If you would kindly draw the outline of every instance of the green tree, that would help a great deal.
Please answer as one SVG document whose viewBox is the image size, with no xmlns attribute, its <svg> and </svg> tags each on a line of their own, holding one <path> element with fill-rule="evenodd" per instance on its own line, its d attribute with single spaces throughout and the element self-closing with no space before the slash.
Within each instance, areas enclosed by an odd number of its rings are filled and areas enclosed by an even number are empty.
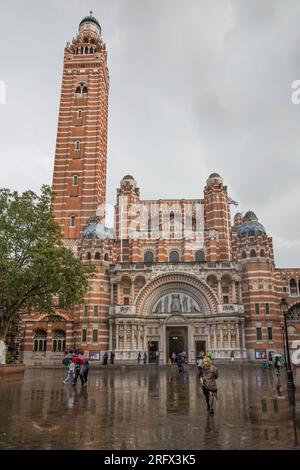
<svg viewBox="0 0 300 470">
<path fill-rule="evenodd" d="M 62 245 L 59 225 L 55 222 L 51 209 L 53 198 L 51 190 L 48 186 L 43 186 L 39 196 L 29 190 L 21 194 L 5 189 L 0 189 L 0 307 L 3 317 L 0 326 L 0 341 L 5 339 L 10 324 L 19 315 L 26 314 L 35 311 L 53 313 L 58 305 L 66 309 L 75 304 L 81 303 L 84 293 L 87 287 L 89 271 L 85 270 L 80 261 L 70 250 Z"/>
</svg>

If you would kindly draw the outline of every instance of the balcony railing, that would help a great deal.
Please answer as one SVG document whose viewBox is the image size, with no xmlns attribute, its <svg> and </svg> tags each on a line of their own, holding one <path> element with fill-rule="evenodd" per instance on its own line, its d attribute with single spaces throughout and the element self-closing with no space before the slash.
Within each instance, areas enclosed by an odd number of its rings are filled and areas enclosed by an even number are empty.
<svg viewBox="0 0 300 470">
<path fill-rule="evenodd" d="M 180 262 L 176 263 L 168 262 L 163 262 L 145 263 L 141 262 L 133 263 L 126 262 L 120 263 L 112 267 L 111 269 L 113 272 L 117 271 L 140 270 L 161 271 L 165 272 L 166 271 L 187 270 L 191 269 L 199 271 L 206 270 L 211 270 L 220 269 L 224 270 L 228 269 L 232 269 L 240 271 L 240 264 L 236 262 L 227 262 Z"/>
</svg>

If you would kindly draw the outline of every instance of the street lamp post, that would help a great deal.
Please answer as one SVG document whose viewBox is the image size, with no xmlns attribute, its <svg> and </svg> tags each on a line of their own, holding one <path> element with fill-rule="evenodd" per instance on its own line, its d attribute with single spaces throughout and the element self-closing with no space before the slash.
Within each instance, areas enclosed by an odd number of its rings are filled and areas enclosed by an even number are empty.
<svg viewBox="0 0 300 470">
<path fill-rule="evenodd" d="M 285 346 L 287 365 L 287 388 L 290 389 L 295 389 L 295 386 L 293 377 L 293 373 L 291 365 L 290 356 L 289 345 L 288 334 L 287 321 L 288 305 L 285 299 L 281 299 L 280 306 L 281 314 L 282 312 L 284 320 L 285 342 Z"/>
</svg>

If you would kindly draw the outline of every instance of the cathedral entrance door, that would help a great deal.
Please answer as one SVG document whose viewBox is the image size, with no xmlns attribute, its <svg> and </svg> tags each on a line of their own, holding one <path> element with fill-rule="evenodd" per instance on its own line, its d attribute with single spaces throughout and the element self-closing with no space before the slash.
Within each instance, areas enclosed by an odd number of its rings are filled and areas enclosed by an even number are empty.
<svg viewBox="0 0 300 470">
<path fill-rule="evenodd" d="M 167 342 L 167 360 L 174 352 L 177 354 L 184 352 L 188 353 L 187 331 L 187 327 L 182 327 L 180 328 L 167 328 L 166 330 Z"/>
<path fill-rule="evenodd" d="M 148 362 L 150 363 L 154 363 L 156 362 L 157 354 L 158 350 L 159 352 L 158 341 L 149 341 L 148 344 Z"/>
<path fill-rule="evenodd" d="M 197 360 L 197 356 L 203 352 L 206 353 L 206 342 L 204 341 L 196 341 L 195 344 L 195 348 L 196 358 Z"/>
</svg>

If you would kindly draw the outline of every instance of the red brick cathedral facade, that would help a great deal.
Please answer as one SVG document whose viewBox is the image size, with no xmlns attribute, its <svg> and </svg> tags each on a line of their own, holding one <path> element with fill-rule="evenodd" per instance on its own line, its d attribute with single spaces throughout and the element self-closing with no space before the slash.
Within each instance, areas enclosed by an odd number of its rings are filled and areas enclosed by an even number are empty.
<svg viewBox="0 0 300 470">
<path fill-rule="evenodd" d="M 81 21 L 78 34 L 65 48 L 63 75 L 53 181 L 53 189 L 56 196 L 53 208 L 55 217 L 61 228 L 65 244 L 79 256 L 83 263 L 95 266 L 83 304 L 69 311 L 58 309 L 55 315 L 36 314 L 24 319 L 23 361 L 32 365 L 60 363 L 64 350 L 79 349 L 92 358 L 101 359 L 105 351 L 114 351 L 116 361 L 135 361 L 139 352 L 147 354 L 147 361 L 153 361 L 158 350 L 161 363 L 165 363 L 172 353 L 185 351 L 192 363 L 200 351 L 211 350 L 216 359 L 263 359 L 268 352 L 283 352 L 283 319 L 279 309 L 280 298 L 284 297 L 289 301 L 291 322 L 289 328 L 291 341 L 300 339 L 300 270 L 275 268 L 272 240 L 254 213 L 236 214 L 232 225 L 227 189 L 220 174 L 213 173 L 208 177 L 202 198 L 186 200 L 142 200 L 135 179 L 129 174 L 123 178 L 117 191 L 114 231 L 104 225 L 105 209 L 109 78 L 106 47 L 102 39 L 100 23 L 91 14 Z"/>
</svg>

